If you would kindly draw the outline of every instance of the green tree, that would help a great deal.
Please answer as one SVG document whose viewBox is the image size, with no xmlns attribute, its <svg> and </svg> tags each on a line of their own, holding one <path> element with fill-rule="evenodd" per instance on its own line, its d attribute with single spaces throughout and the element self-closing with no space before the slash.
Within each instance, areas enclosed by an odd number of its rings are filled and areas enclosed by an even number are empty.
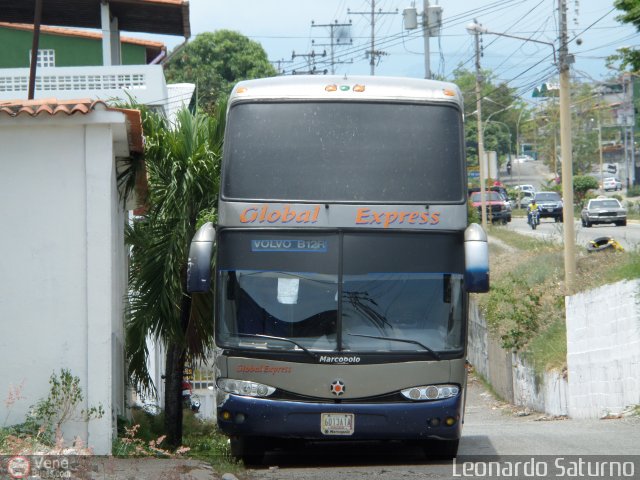
<svg viewBox="0 0 640 480">
<path fill-rule="evenodd" d="M 170 55 L 170 59 L 165 66 L 165 74 L 167 81 L 172 83 L 185 82 L 196 84 L 197 90 L 198 105 L 207 111 L 212 112 L 219 99 L 226 99 L 234 83 L 242 80 L 272 76 L 276 76 L 276 69 L 269 63 L 267 55 L 260 44 L 237 32 L 226 30 L 219 30 L 215 32 L 206 32 L 198 35 L 180 51 Z"/>
<path fill-rule="evenodd" d="M 516 91 L 504 83 L 495 84 L 493 74 L 489 71 L 483 71 L 484 82 L 482 88 L 482 111 L 484 131 L 484 141 L 485 151 L 495 150 L 504 161 L 508 153 L 516 153 L 516 143 L 517 121 L 524 106 L 521 102 L 517 101 Z M 477 150 L 477 126 L 476 105 L 476 73 L 460 67 L 454 71 L 453 82 L 457 84 L 462 93 L 465 111 L 465 136 L 467 143 L 467 157 L 470 165 L 478 165 Z"/>
<path fill-rule="evenodd" d="M 126 241 L 131 247 L 129 282 L 130 295 L 126 326 L 126 347 L 130 379 L 141 393 L 150 393 L 154 388 L 146 366 L 148 354 L 146 339 L 149 335 L 162 341 L 166 349 L 165 392 L 165 423 L 168 445 L 178 447 L 182 440 L 182 405 L 181 390 L 186 358 L 202 359 L 213 341 L 211 295 L 189 295 L 186 290 L 187 259 L 190 242 L 202 217 L 213 210 L 218 194 L 220 161 L 226 105 L 222 102 L 217 108 L 215 117 L 201 113 L 192 114 L 186 109 L 179 112 L 175 127 L 169 128 L 162 116 L 143 110 L 143 126 L 146 140 L 144 158 L 148 174 L 148 210 L 143 218 L 134 222 L 126 231 Z"/>
<path fill-rule="evenodd" d="M 582 205 L 585 197 L 589 190 L 600 188 L 597 179 L 593 177 L 588 175 L 583 176 L 573 176 L 573 182 L 574 196 L 577 204 Z"/>
<path fill-rule="evenodd" d="M 636 71 L 640 71 L 640 51 L 632 47 L 623 47 L 618 49 L 616 54 L 608 57 L 606 62 L 608 68 L 624 71 L 627 70 Z M 640 0 L 614 0 L 614 7 L 624 12 L 624 13 L 616 18 L 621 22 L 633 24 L 640 32 Z"/>
</svg>

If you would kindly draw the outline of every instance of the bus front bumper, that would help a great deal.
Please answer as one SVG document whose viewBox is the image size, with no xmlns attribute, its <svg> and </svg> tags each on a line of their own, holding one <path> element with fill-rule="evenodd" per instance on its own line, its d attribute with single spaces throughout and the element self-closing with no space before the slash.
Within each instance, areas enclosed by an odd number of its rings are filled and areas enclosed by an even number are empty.
<svg viewBox="0 0 640 480">
<path fill-rule="evenodd" d="M 464 391 L 456 396 L 449 399 L 424 402 L 390 403 L 311 403 L 276 400 L 230 395 L 217 407 L 217 418 L 220 429 L 229 436 L 263 436 L 283 438 L 299 438 L 311 440 L 329 439 L 334 440 L 409 440 L 438 439 L 453 440 L 461 437 L 463 410 L 462 400 Z M 327 417 L 322 414 L 331 414 L 335 418 L 351 418 L 352 428 L 337 434 L 323 433 L 322 421 Z"/>
</svg>

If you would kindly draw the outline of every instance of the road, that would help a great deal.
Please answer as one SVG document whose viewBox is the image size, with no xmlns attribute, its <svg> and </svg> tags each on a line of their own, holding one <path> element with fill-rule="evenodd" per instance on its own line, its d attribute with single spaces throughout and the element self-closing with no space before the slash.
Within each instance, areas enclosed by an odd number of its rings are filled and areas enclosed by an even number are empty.
<svg viewBox="0 0 640 480">
<path fill-rule="evenodd" d="M 399 444 L 372 444 L 355 446 L 333 445 L 303 445 L 295 452 L 273 452 L 267 455 L 264 466 L 247 470 L 247 478 L 253 480 L 353 480 L 373 477 L 377 480 L 420 479 L 440 479 L 459 478 L 462 464 L 473 456 L 475 462 L 479 460 L 476 456 L 518 455 L 527 460 L 534 458 L 535 462 L 549 462 L 552 467 L 556 457 L 544 457 L 554 455 L 574 459 L 575 454 L 592 460 L 591 455 L 637 455 L 640 442 L 640 419 L 636 417 L 607 420 L 584 420 L 548 419 L 537 413 L 520 416 L 524 412 L 514 412 L 510 406 L 496 401 L 483 388 L 478 381 L 471 380 L 467 399 L 467 413 L 455 472 L 451 461 L 437 461 L 425 459 L 420 450 Z M 640 475 L 640 460 L 635 456 L 635 479 Z M 502 457 L 509 461 L 520 457 Z M 485 466 L 488 457 L 483 459 Z M 549 474 L 554 471 L 549 467 Z"/>
<path fill-rule="evenodd" d="M 595 225 L 589 228 L 581 226 L 580 220 L 574 222 L 577 245 L 586 246 L 590 240 L 605 236 L 612 237 L 622 245 L 627 250 L 633 250 L 640 245 L 640 223 L 630 222 L 624 227 L 617 227 L 613 225 Z M 506 228 L 544 240 L 563 242 L 563 224 L 554 222 L 554 220 L 545 218 L 541 219 L 541 223 L 534 232 L 526 222 L 526 217 L 513 217 L 512 222 L 508 224 Z"/>
<path fill-rule="evenodd" d="M 523 184 L 528 184 L 533 185 L 536 190 L 540 190 L 546 185 L 546 181 L 552 178 L 548 168 L 542 163 L 544 162 L 538 160 L 513 164 L 511 175 L 508 175 L 505 170 L 500 170 L 500 179 L 506 186 L 513 186 Z"/>
</svg>

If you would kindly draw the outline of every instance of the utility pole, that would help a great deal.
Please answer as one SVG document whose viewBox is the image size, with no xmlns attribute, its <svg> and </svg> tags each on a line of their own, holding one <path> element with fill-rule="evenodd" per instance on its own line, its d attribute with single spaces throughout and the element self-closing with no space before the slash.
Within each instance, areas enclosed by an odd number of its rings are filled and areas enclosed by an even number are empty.
<svg viewBox="0 0 640 480">
<path fill-rule="evenodd" d="M 425 74 L 426 79 L 432 78 L 430 66 L 430 46 L 429 41 L 431 37 L 439 36 L 442 22 L 442 7 L 438 6 L 430 6 L 428 0 L 423 0 L 422 26 L 423 26 Z M 404 26 L 405 30 L 412 30 L 416 29 L 418 25 L 417 18 L 418 15 L 415 7 L 410 7 L 403 10 Z"/>
<path fill-rule="evenodd" d="M 572 141 L 571 134 L 570 89 L 570 65 L 573 61 L 573 57 L 568 54 L 567 11 L 566 0 L 559 0 L 560 34 L 559 63 L 560 85 L 560 134 L 562 165 L 563 213 L 565 285 L 565 294 L 568 296 L 573 294 L 575 290 L 576 265 L 575 252 L 574 200 L 573 189 Z"/>
<path fill-rule="evenodd" d="M 350 27 L 352 26 L 352 22 L 339 24 L 337 19 L 334 23 L 326 24 L 315 24 L 314 20 L 311 23 L 311 27 L 325 27 L 330 29 L 330 44 L 316 44 L 314 40 L 312 43 L 315 46 L 330 46 L 330 54 L 331 74 L 335 74 L 335 65 L 345 63 L 352 63 L 353 62 L 337 61 L 335 59 L 335 52 L 334 50 L 336 46 L 346 45 L 346 43 L 340 43 L 340 39 L 339 36 L 336 40 L 336 29 Z M 350 39 L 349 44 L 353 43 L 353 39 Z"/>
<path fill-rule="evenodd" d="M 293 60 L 289 60 L 279 59 L 281 60 L 271 61 L 270 62 L 276 69 L 279 75 L 283 75 L 285 74 L 285 70 L 283 66 L 283 65 L 293 63 Z"/>
<path fill-rule="evenodd" d="M 315 63 L 316 56 L 326 57 L 327 53 L 324 50 L 322 54 L 317 54 L 313 49 L 310 53 L 300 54 L 296 54 L 294 50 L 292 53 L 292 62 L 295 58 L 300 57 L 307 59 L 307 66 L 308 70 L 301 72 L 294 69 L 292 71 L 292 75 L 305 74 L 313 75 L 321 73 L 324 74 L 328 73 L 327 70 L 318 71 Z"/>
<path fill-rule="evenodd" d="M 424 33 L 423 31 L 424 45 L 425 67 L 425 79 L 430 79 L 432 78 L 430 66 L 430 47 L 429 36 L 430 32 L 429 25 L 429 0 L 423 0 L 423 25 Z"/>
<path fill-rule="evenodd" d="M 475 56 L 476 78 L 476 84 L 475 88 L 476 92 L 477 133 L 478 157 L 479 166 L 480 186 L 481 214 L 481 225 L 486 232 L 487 226 L 486 197 L 485 158 L 483 135 L 482 108 L 482 78 L 480 58 L 481 58 L 480 37 L 481 32 L 479 28 L 468 28 L 468 31 L 475 36 Z M 475 19 L 474 20 L 474 25 L 479 25 Z"/>
<path fill-rule="evenodd" d="M 370 41 L 370 49 L 367 53 L 370 59 L 370 73 L 373 77 L 375 73 L 376 58 L 389 54 L 375 49 L 375 24 L 377 15 L 398 14 L 398 9 L 394 12 L 386 12 L 379 9 L 376 13 L 375 8 L 375 0 L 370 0 L 371 4 L 371 12 L 353 12 L 348 9 L 348 14 L 353 14 L 370 15 L 371 36 Z"/>
</svg>

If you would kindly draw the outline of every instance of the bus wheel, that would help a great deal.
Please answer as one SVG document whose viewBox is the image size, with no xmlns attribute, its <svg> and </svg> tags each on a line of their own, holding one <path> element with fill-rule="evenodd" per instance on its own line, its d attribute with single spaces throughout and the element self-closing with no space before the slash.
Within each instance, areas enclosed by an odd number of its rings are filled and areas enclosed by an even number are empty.
<svg viewBox="0 0 640 480">
<path fill-rule="evenodd" d="M 234 436 L 230 438 L 230 443 L 231 455 L 235 458 L 243 461 L 245 465 L 259 465 L 263 462 L 266 446 L 266 442 L 261 437 L 241 436 Z"/>
<path fill-rule="evenodd" d="M 459 439 L 454 440 L 426 440 L 421 443 L 426 457 L 428 458 L 447 459 L 453 459 L 457 454 L 459 443 Z"/>
</svg>

